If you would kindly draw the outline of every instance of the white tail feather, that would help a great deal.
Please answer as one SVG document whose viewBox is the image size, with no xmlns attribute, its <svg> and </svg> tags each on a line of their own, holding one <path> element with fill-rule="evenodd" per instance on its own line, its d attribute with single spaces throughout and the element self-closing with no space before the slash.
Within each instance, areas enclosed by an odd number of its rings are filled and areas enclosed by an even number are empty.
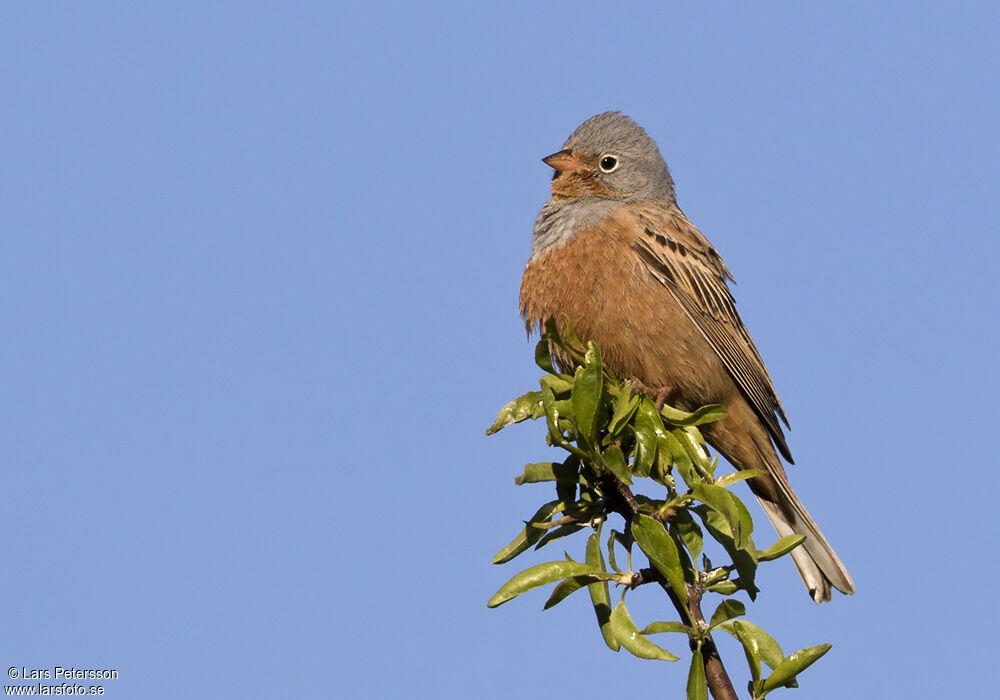
<svg viewBox="0 0 1000 700">
<path fill-rule="evenodd" d="M 846 594 L 854 593 L 854 583 L 843 564 L 790 487 L 785 479 L 776 478 L 779 488 L 795 517 L 790 521 L 784 510 L 777 505 L 763 499 L 758 499 L 777 532 L 782 537 L 792 534 L 800 534 L 806 537 L 805 542 L 791 552 L 792 559 L 812 598 L 818 603 L 829 601 L 831 597 L 831 586 Z"/>
</svg>

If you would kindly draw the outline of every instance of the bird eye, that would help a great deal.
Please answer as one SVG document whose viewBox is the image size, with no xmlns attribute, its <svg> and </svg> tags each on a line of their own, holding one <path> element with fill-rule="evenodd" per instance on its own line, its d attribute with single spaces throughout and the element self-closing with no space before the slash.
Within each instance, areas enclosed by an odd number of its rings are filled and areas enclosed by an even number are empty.
<svg viewBox="0 0 1000 700">
<path fill-rule="evenodd" d="M 610 155 L 603 155 L 599 162 L 599 166 L 602 171 L 606 173 L 613 172 L 619 165 L 619 161 L 617 157 Z"/>
</svg>

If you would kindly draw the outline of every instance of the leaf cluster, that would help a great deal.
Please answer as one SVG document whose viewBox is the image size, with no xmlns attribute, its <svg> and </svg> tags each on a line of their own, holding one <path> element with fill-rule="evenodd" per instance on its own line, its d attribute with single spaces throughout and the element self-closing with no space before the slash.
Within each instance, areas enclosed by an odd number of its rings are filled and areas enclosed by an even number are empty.
<svg viewBox="0 0 1000 700">
<path fill-rule="evenodd" d="M 731 596 L 741 591 L 753 601 L 758 591 L 755 581 L 758 564 L 785 555 L 803 542 L 801 534 L 784 537 L 762 551 L 755 546 L 751 514 L 729 487 L 760 472 L 750 470 L 716 476 L 718 457 L 711 458 L 698 426 L 724 417 L 725 408 L 713 404 L 690 413 L 656 403 L 627 383 L 606 376 L 598 346 L 579 342 L 566 318 L 563 337 L 551 321 L 536 348 L 536 362 L 543 371 L 539 390 L 529 392 L 504 405 L 487 435 L 528 419 L 546 421 L 546 441 L 568 453 L 564 461 L 527 464 L 515 484 L 548 482 L 555 484 L 555 499 L 543 503 L 514 538 L 493 557 L 494 564 L 507 563 L 532 547 L 537 549 L 582 530 L 589 530 L 582 562 L 570 557 L 533 566 L 509 579 L 487 603 L 493 608 L 539 586 L 556 583 L 544 607 L 550 608 L 578 590 L 587 587 L 603 640 L 614 652 L 623 647 L 639 658 L 675 661 L 680 657 L 650 639 L 661 632 L 685 634 L 692 653 L 687 686 L 688 699 L 707 698 L 705 656 L 712 631 L 722 630 L 741 642 L 750 671 L 749 693 L 756 700 L 778 687 L 796 687 L 796 676 L 830 649 L 828 644 L 803 649 L 786 656 L 776 641 L 761 628 L 745 619 L 745 604 Z M 626 595 L 636 586 L 651 582 L 659 583 L 671 597 L 681 619 L 651 622 L 640 629 L 626 606 Z M 701 614 L 700 601 L 707 592 L 724 596 L 707 622 Z M 706 534 L 725 553 L 725 561 L 713 563 L 705 553 Z M 623 531 L 612 529 L 604 537 L 604 523 L 613 511 L 627 518 Z M 631 563 L 635 545 L 646 556 L 651 567 L 635 572 Z M 552 360 L 553 349 L 564 365 L 575 365 L 574 375 L 559 372 Z M 651 488 L 651 496 L 632 495 L 631 485 L 641 482 Z M 612 607 L 610 583 L 621 589 L 620 599 Z"/>
</svg>

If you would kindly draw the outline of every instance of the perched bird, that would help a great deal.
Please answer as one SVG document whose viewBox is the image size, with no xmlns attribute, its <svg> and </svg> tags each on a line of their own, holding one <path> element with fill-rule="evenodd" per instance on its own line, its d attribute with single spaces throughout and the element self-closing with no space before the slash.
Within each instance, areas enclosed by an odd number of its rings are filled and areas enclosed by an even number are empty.
<svg viewBox="0 0 1000 700">
<path fill-rule="evenodd" d="M 832 586 L 845 593 L 854 593 L 853 580 L 792 489 L 777 453 L 793 463 L 778 418 L 789 425 L 757 348 L 741 320 L 725 280 L 732 278 L 720 255 L 677 206 L 673 180 L 656 144 L 637 123 L 619 112 L 607 112 L 588 119 L 573 132 L 561 150 L 542 160 L 554 169 L 550 198 L 536 219 L 530 256 L 520 287 L 520 311 L 530 331 L 566 314 L 582 342 L 593 341 L 600 346 L 607 371 L 622 379 L 633 380 L 644 389 L 682 409 L 692 410 L 707 404 L 722 404 L 729 410 L 725 418 L 701 427 L 706 439 L 738 469 L 761 469 L 767 473 L 748 482 L 780 536 L 801 533 L 807 540 L 790 555 L 815 602 L 829 601 Z"/>
</svg>

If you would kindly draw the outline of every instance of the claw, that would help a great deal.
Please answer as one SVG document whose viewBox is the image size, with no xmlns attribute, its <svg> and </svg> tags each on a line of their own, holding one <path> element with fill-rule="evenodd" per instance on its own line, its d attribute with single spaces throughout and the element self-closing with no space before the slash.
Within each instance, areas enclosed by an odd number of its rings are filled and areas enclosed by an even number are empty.
<svg viewBox="0 0 1000 700">
<path fill-rule="evenodd" d="M 647 386 L 638 379 L 634 378 L 627 382 L 632 392 L 632 396 L 641 393 L 654 400 L 655 406 L 658 412 L 668 400 L 672 401 L 679 393 L 675 387 L 671 386 L 660 387 L 656 388 Z"/>
</svg>

